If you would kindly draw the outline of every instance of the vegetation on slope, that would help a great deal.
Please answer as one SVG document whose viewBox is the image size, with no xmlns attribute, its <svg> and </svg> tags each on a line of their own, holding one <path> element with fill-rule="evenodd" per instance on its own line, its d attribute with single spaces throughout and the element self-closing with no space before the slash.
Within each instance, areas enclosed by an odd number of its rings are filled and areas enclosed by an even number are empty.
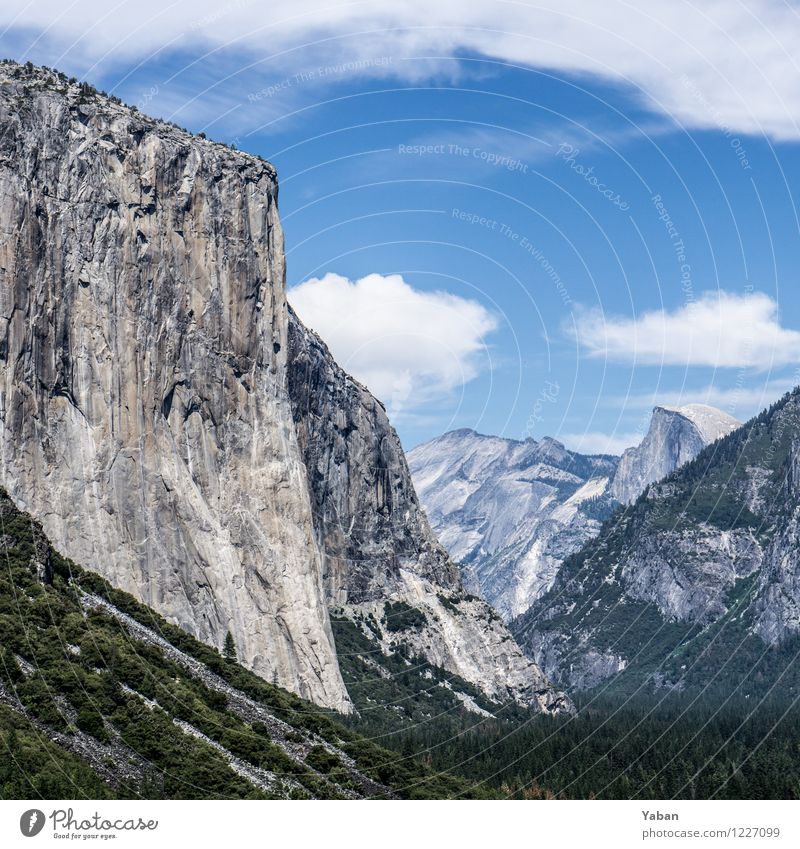
<svg viewBox="0 0 800 849">
<path fill-rule="evenodd" d="M 519 799 L 584 798 L 639 799 L 666 798 L 800 798 L 800 712 L 782 688 L 763 699 L 722 688 L 692 695 L 663 690 L 626 692 L 624 687 L 582 694 L 575 717 L 551 717 L 529 712 L 512 703 L 497 705 L 477 696 L 486 714 L 467 710 L 454 692 L 467 692 L 468 685 L 400 649 L 390 656 L 380 654 L 362 629 L 346 619 L 334 619 L 334 630 L 346 683 L 359 713 L 344 720 L 360 733 L 411 760 L 421 759 L 434 769 L 464 776 L 474 794 Z M 762 674 L 775 676 L 776 671 L 765 666 Z"/>
<path fill-rule="evenodd" d="M 764 700 L 722 688 L 691 696 L 666 690 L 625 692 L 625 688 L 582 694 L 575 717 L 550 717 L 530 712 L 513 703 L 495 704 L 469 690 L 469 685 L 399 648 L 391 656 L 382 655 L 367 635 L 376 624 L 334 617 L 334 630 L 344 677 L 359 714 L 343 720 L 360 733 L 411 760 L 421 759 L 434 769 L 463 775 L 474 793 L 519 799 L 582 798 L 800 798 L 800 713 L 782 688 Z M 475 695 L 475 705 L 485 713 L 467 709 L 455 693 Z M 763 674 L 774 676 L 776 671 L 765 666 Z"/>
<path fill-rule="evenodd" d="M 4 755 L 0 786 L 2 796 L 198 798 L 343 798 L 363 796 L 430 798 L 470 795 L 469 784 L 453 776 L 440 775 L 415 759 L 407 759 L 368 741 L 324 711 L 267 682 L 182 631 L 96 575 L 83 570 L 51 549 L 37 523 L 16 509 L 5 494 L 0 492 L 0 736 Z M 234 697 L 259 714 L 248 717 L 232 702 Z"/>
<path fill-rule="evenodd" d="M 622 563 L 646 541 L 658 540 L 665 532 L 690 535 L 710 526 L 722 532 L 745 529 L 766 547 L 791 507 L 783 496 L 792 442 L 797 438 L 799 391 L 794 391 L 729 436 L 706 448 L 698 457 L 641 496 L 633 506 L 621 509 L 605 523 L 598 538 L 566 560 L 552 589 L 510 627 L 523 646 L 541 639 L 542 635 L 555 635 L 564 668 L 584 654 L 588 646 L 627 658 L 626 670 L 603 688 L 626 694 L 638 691 L 646 680 L 658 686 L 670 685 L 722 701 L 735 692 L 755 698 L 767 694 L 777 680 L 785 697 L 794 698 L 800 691 L 800 664 L 794 662 L 800 647 L 800 639 L 790 638 L 771 648 L 752 633 L 752 610 L 758 588 L 755 575 L 738 579 L 725 600 L 728 613 L 710 626 L 665 618 L 655 603 L 636 600 L 626 594 Z M 758 481 L 759 498 L 755 507 L 752 497 L 754 473 Z"/>
</svg>

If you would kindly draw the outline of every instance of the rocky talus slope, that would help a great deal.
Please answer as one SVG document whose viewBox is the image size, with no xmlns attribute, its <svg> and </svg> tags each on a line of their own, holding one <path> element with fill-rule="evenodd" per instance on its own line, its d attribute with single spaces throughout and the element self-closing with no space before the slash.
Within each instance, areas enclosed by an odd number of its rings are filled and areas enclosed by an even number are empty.
<svg viewBox="0 0 800 849">
<path fill-rule="evenodd" d="M 403 640 L 499 699 L 514 698 L 550 710 L 565 705 L 484 604 L 465 599 L 456 570 L 431 534 L 416 502 L 401 450 L 379 404 L 338 369 L 324 346 L 289 314 L 285 296 L 283 244 L 277 209 L 277 179 L 272 165 L 148 117 L 51 71 L 0 62 L 0 333 L 0 479 L 17 505 L 35 515 L 58 550 L 124 589 L 200 639 L 219 648 L 230 631 L 241 661 L 262 677 L 323 705 L 347 712 L 352 706 L 337 661 L 327 605 L 383 605 L 388 598 L 405 599 L 426 611 L 425 627 L 410 628 Z M 440 603 L 439 595 L 457 598 L 458 615 Z"/>
<path fill-rule="evenodd" d="M 646 491 L 632 506 L 620 510 L 606 522 L 599 537 L 566 561 L 551 590 L 512 624 L 512 630 L 551 676 L 565 686 L 588 689 L 623 671 L 628 679 L 645 676 L 660 686 L 715 686 L 716 680 L 732 682 L 745 693 L 776 685 L 796 657 L 800 627 L 800 559 L 798 555 L 800 508 L 798 473 L 800 466 L 800 395 L 797 390 L 741 428 L 704 449 L 693 461 Z M 787 675 L 779 686 L 788 688 L 793 676 Z M 772 666 L 762 669 L 765 657 Z"/>
</svg>

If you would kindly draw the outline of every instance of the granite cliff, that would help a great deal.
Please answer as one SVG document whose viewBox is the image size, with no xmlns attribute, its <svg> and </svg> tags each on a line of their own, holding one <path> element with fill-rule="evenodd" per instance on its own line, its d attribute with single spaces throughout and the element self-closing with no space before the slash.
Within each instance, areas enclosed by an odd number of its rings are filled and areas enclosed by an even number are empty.
<svg viewBox="0 0 800 849">
<path fill-rule="evenodd" d="M 609 494 L 619 502 L 629 504 L 636 500 L 648 485 L 662 479 L 698 455 L 702 449 L 741 426 L 740 422 L 725 412 L 707 405 L 691 404 L 676 408 L 658 406 L 653 411 L 648 432 L 639 445 L 624 452 L 609 489 Z"/>
<path fill-rule="evenodd" d="M 392 598 L 422 610 L 426 624 L 409 630 L 403 641 L 492 695 L 553 711 L 568 707 L 482 602 L 467 598 L 451 561 L 432 536 L 414 494 L 401 449 L 379 403 L 338 368 L 321 342 L 290 315 L 285 298 L 283 249 L 275 171 L 268 163 L 155 120 L 51 71 L 0 62 L 0 428 L 0 481 L 17 505 L 37 518 L 58 550 L 127 591 L 195 636 L 219 648 L 230 630 L 241 661 L 261 676 L 320 704 L 346 712 L 352 707 L 337 661 L 328 610 L 366 606 L 379 615 Z M 378 643 L 387 652 L 397 645 L 398 637 Z"/>
<path fill-rule="evenodd" d="M 316 701 L 345 710 L 349 700 L 338 669 L 326 608 L 302 459 L 293 429 L 286 383 L 286 315 L 282 237 L 276 209 L 277 181 L 271 165 L 141 116 L 126 107 L 42 71 L 0 65 L 0 269 L 3 297 L 0 307 L 0 479 L 17 504 L 38 518 L 56 547 L 81 564 L 94 569 L 203 640 L 219 645 L 230 630 L 243 661 L 263 676 Z"/>
</svg>

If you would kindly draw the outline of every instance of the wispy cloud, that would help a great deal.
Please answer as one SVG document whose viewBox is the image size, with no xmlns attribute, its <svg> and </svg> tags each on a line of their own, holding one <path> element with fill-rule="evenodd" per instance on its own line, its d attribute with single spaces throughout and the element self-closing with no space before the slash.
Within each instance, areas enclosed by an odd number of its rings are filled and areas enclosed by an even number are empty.
<svg viewBox="0 0 800 849">
<path fill-rule="evenodd" d="M 717 368 L 750 368 L 765 370 L 800 362 L 800 332 L 781 326 L 777 303 L 763 292 L 741 295 L 719 291 L 704 294 L 696 301 L 671 311 L 665 309 L 646 312 L 636 316 L 609 316 L 599 309 L 577 311 L 575 323 L 566 330 L 575 335 L 586 355 L 619 363 L 645 365 L 701 366 Z"/>
<path fill-rule="evenodd" d="M 323 277 L 310 279 L 289 290 L 288 297 L 301 319 L 322 337 L 341 366 L 363 383 L 385 403 L 395 418 L 446 398 L 454 391 L 475 378 L 488 362 L 487 336 L 498 327 L 496 318 L 478 302 L 443 292 L 428 292 L 413 288 L 399 275 L 372 274 L 355 281 L 330 272 Z"/>
<path fill-rule="evenodd" d="M 641 442 L 643 435 L 640 431 L 605 433 L 594 431 L 590 432 L 566 433 L 559 433 L 557 437 L 567 448 L 583 454 L 600 454 L 621 455 L 625 449 L 637 445 Z"/>
<path fill-rule="evenodd" d="M 715 385 L 707 385 L 703 387 L 684 387 L 677 389 L 659 389 L 652 392 L 609 396 L 603 399 L 604 406 L 629 411 L 648 411 L 657 405 L 675 407 L 698 403 L 716 407 L 742 420 L 746 419 L 765 408 L 796 386 L 800 381 L 800 377 L 796 372 L 792 375 L 780 378 L 771 379 L 759 384 L 743 383 L 726 387 Z"/>
<path fill-rule="evenodd" d="M 240 66 L 254 59 L 273 59 L 282 68 L 301 68 L 311 54 L 325 62 L 364 60 L 378 56 L 394 56 L 396 73 L 417 80 L 441 63 L 401 61 L 407 57 L 441 56 L 443 62 L 466 51 L 512 63 L 570 74 L 589 74 L 627 86 L 634 97 L 656 113 L 665 114 L 689 126 L 768 135 L 778 139 L 799 139 L 800 91 L 795 47 L 800 40 L 800 19 L 793 4 L 770 0 L 740 3 L 645 0 L 635 4 L 618 0 L 541 0 L 535 4 L 485 0 L 465 4 L 460 0 L 408 0 L 404 4 L 388 0 L 332 4 L 326 0 L 272 0 L 268 5 L 254 0 L 186 0 L 164 5 L 160 0 L 141 0 L 109 7 L 98 0 L 76 0 L 64 14 L 61 0 L 6 0 L 0 9 L 0 27 L 10 28 L 2 42 L 6 53 L 11 46 L 22 52 L 32 42 L 58 63 L 84 66 L 149 58 L 160 50 L 226 52 Z"/>
</svg>

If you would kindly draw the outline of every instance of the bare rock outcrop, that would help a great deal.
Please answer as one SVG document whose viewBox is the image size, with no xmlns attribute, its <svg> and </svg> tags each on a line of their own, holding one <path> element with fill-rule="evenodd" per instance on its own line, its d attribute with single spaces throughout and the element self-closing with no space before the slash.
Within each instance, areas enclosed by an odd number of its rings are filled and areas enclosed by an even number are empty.
<svg viewBox="0 0 800 849">
<path fill-rule="evenodd" d="M 431 533 L 413 490 L 403 452 L 380 404 L 336 365 L 324 345 L 289 313 L 285 295 L 283 240 L 278 216 L 276 171 L 266 162 L 146 117 L 110 98 L 49 71 L 0 62 L 0 455 L 0 481 L 18 506 L 35 516 L 59 551 L 130 593 L 197 637 L 220 648 L 230 630 L 240 660 L 263 677 L 320 704 L 343 711 L 353 709 L 338 666 L 328 605 L 348 607 L 418 597 L 429 612 L 428 656 L 494 695 L 551 710 L 570 709 L 482 602 L 455 624 L 444 613 L 439 592 L 463 595 L 457 569 Z"/>
<path fill-rule="evenodd" d="M 303 464 L 293 427 L 286 385 L 286 314 L 282 236 L 276 208 L 277 181 L 271 165 L 151 119 L 47 72 L 3 62 L 0 68 L 0 381 L 0 479 L 19 506 L 35 515 L 57 547 L 76 561 L 100 573 L 203 640 L 221 646 L 227 630 L 232 632 L 241 659 L 259 674 L 322 704 L 346 710 L 350 702 L 339 672 L 326 607 Z"/>
</svg>

